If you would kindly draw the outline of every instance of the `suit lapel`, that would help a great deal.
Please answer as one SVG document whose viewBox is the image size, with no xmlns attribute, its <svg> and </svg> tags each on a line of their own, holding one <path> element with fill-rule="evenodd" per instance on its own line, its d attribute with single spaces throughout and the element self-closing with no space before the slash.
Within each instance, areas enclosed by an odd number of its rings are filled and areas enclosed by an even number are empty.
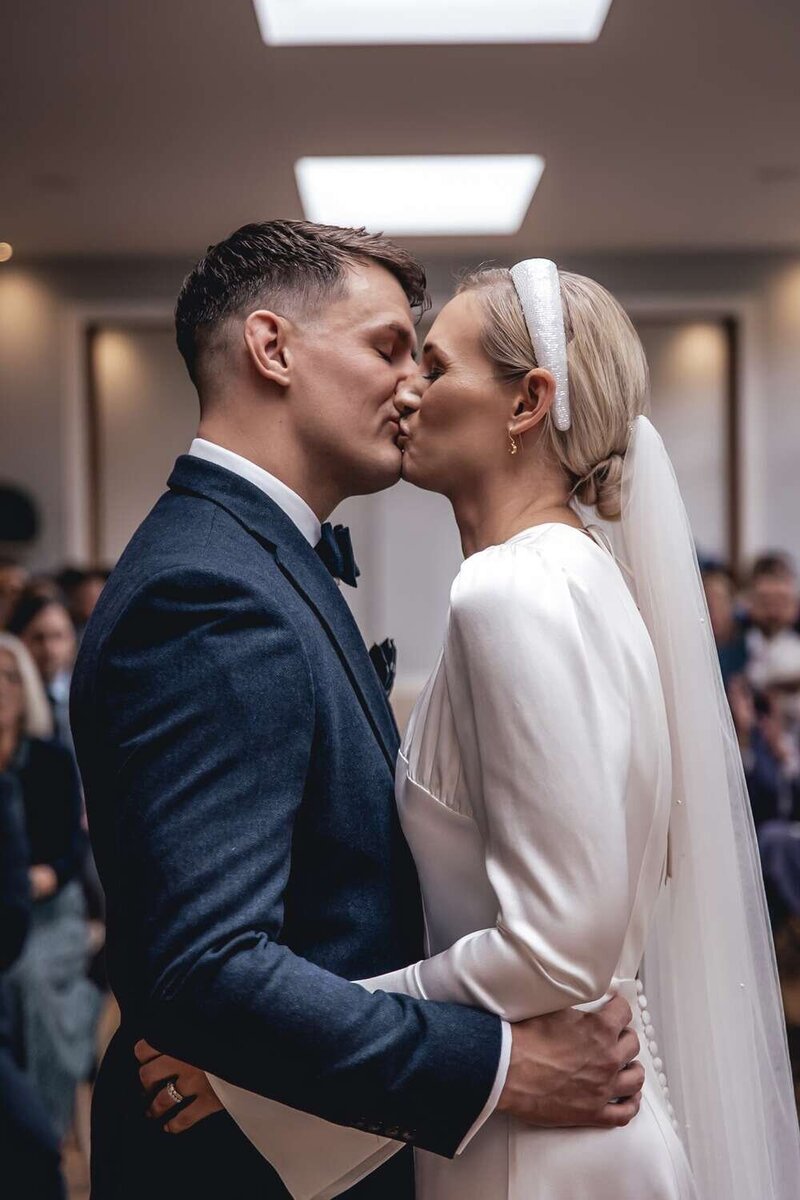
<svg viewBox="0 0 800 1200">
<path fill-rule="evenodd" d="M 168 484 L 171 490 L 200 495 L 222 506 L 251 533 L 263 549 L 273 554 L 280 570 L 314 613 L 331 641 L 393 775 L 398 747 L 398 733 L 391 710 L 355 620 L 337 585 L 317 554 L 283 510 L 252 483 L 221 467 L 188 455 L 178 459 Z"/>
<path fill-rule="evenodd" d="M 275 554 L 280 569 L 314 612 L 333 643 L 386 758 L 390 771 L 394 773 L 397 749 L 397 734 L 390 708 L 356 622 L 337 585 L 313 550 L 305 542 L 305 551 L 301 556 L 285 545 L 277 546 Z"/>
</svg>

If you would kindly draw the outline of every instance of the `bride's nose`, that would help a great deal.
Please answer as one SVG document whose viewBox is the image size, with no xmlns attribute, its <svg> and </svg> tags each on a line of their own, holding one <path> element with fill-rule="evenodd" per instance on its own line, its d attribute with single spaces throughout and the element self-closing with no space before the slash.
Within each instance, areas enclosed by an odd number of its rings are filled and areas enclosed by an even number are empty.
<svg viewBox="0 0 800 1200">
<path fill-rule="evenodd" d="M 398 387 L 394 396 L 394 406 L 401 417 L 419 409 L 421 401 L 421 396 L 424 385 L 421 375 L 416 375 L 403 381 Z"/>
</svg>

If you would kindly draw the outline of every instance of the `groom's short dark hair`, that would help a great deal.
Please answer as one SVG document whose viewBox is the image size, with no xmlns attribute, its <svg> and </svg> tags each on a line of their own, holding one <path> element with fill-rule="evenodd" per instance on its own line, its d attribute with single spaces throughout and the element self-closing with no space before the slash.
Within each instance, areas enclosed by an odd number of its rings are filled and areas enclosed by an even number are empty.
<svg viewBox="0 0 800 1200">
<path fill-rule="evenodd" d="M 179 293 L 175 313 L 177 343 L 194 384 L 199 388 L 203 354 L 215 330 L 226 318 L 251 306 L 312 308 L 343 293 L 347 266 L 372 259 L 397 278 L 412 308 L 424 309 L 429 305 L 424 268 L 413 256 L 383 235 L 369 233 L 364 229 L 344 228 L 288 219 L 245 225 L 209 249 L 186 278 Z"/>
</svg>

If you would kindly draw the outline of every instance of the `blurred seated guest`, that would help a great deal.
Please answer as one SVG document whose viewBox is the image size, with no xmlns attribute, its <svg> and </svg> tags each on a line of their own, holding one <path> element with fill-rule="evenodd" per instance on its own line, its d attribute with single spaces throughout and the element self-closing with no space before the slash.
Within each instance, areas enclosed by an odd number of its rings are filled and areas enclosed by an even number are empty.
<svg viewBox="0 0 800 1200">
<path fill-rule="evenodd" d="M 731 680 L 727 690 L 740 747 L 756 829 L 773 819 L 800 819 L 800 749 L 783 716 L 779 697 L 772 693 L 756 693 L 744 677 L 738 676 Z"/>
<path fill-rule="evenodd" d="M 75 629 L 78 643 L 111 572 L 104 568 L 85 568 L 66 567 L 55 578 L 66 601 Z"/>
<path fill-rule="evenodd" d="M 758 645 L 756 653 L 748 662 L 748 676 L 760 690 L 769 695 L 771 703 L 786 733 L 793 741 L 796 748 L 800 753 L 800 635 L 795 628 L 784 627 L 771 638 Z M 757 637 L 757 632 L 751 630 L 748 640 Z"/>
<path fill-rule="evenodd" d="M 30 926 L 31 904 L 29 877 L 29 855 L 22 804 L 15 781 L 6 773 L 0 773 L 0 1185 L 4 1196 L 14 1200 L 18 1197 L 36 1197 L 42 1200 L 63 1200 L 65 1192 L 61 1173 L 59 1140 L 42 1103 L 32 1085 L 15 1060 L 12 1048 L 12 1020 L 10 1000 L 6 993 L 5 974 L 19 956 Z M 15 669 L 8 670 L 0 664 L 0 707 L 9 704 L 17 686 Z"/>
<path fill-rule="evenodd" d="M 77 875 L 85 854 L 85 835 L 81 823 L 81 792 L 72 753 L 56 742 L 45 740 L 52 728 L 50 711 L 36 668 L 25 646 L 14 636 L 0 633 L 0 771 L 13 779 L 21 801 L 30 852 L 29 880 L 33 904 L 30 934 L 21 956 L 8 975 L 17 1023 L 14 1033 L 17 1058 L 43 1102 L 58 1135 L 63 1136 L 71 1121 L 76 1084 L 87 1077 L 94 1060 L 94 1035 L 99 1003 L 97 988 L 85 977 L 88 953 L 88 934 L 83 893 Z"/>
<path fill-rule="evenodd" d="M 32 595 L 27 591 L 11 615 L 8 630 L 20 638 L 31 653 L 43 682 L 51 709 L 56 739 L 74 753 L 69 717 L 69 696 L 72 668 L 77 648 L 74 624 L 65 604 L 60 600 Z M 85 847 L 80 876 L 89 915 L 92 947 L 89 976 L 98 986 L 105 987 L 105 969 L 102 951 L 105 938 L 105 901 L 91 850 L 87 833 L 84 842 Z M 97 573 L 69 569 L 64 573 L 76 585 L 82 583 L 85 575 L 94 577 Z M 87 605 L 92 593 L 90 588 L 82 600 Z"/>
<path fill-rule="evenodd" d="M 72 608 L 71 599 L 73 590 L 83 577 L 84 573 L 84 568 L 69 564 L 65 564 L 58 572 L 54 573 L 53 578 L 63 599 L 71 612 Z"/>
<path fill-rule="evenodd" d="M 757 559 L 751 571 L 747 595 L 747 626 L 748 676 L 755 689 L 762 691 L 771 687 L 775 678 L 781 678 L 783 687 L 789 682 L 792 673 L 797 673 L 798 651 L 800 647 L 800 591 L 794 567 L 787 555 L 772 553 Z"/>
<path fill-rule="evenodd" d="M 712 629 L 715 638 L 723 680 L 726 686 L 732 678 L 744 672 L 747 664 L 747 651 L 744 631 L 736 610 L 736 585 L 732 572 L 722 564 L 713 563 L 703 567 L 702 576 Z"/>
<path fill-rule="evenodd" d="M 768 902 L 773 928 L 779 928 L 787 918 L 800 918 L 800 820 L 789 822 L 781 820 L 767 822 L 759 829 L 758 840 L 766 886 Z"/>
<path fill-rule="evenodd" d="M 44 599 L 63 601 L 62 593 L 55 579 L 48 574 L 30 576 L 24 590 L 23 596 L 33 596 Z"/>
<path fill-rule="evenodd" d="M 800 746 L 783 714 L 780 697 L 773 693 L 757 696 L 742 676 L 731 679 L 728 691 L 731 708 L 740 744 L 748 789 L 758 840 L 769 908 L 774 927 L 779 927 L 788 916 L 800 917 Z"/>
<path fill-rule="evenodd" d="M 65 604 L 57 599 L 34 595 L 26 592 L 13 610 L 7 625 L 8 631 L 20 638 L 32 656 L 44 684 L 53 717 L 55 735 L 61 743 L 72 749 L 72 737 L 69 721 L 69 694 L 72 670 L 77 648 L 74 625 Z"/>
<path fill-rule="evenodd" d="M 0 557 L 0 629 L 4 629 L 12 611 L 22 594 L 28 581 L 28 572 L 16 559 L 5 557 Z"/>
</svg>

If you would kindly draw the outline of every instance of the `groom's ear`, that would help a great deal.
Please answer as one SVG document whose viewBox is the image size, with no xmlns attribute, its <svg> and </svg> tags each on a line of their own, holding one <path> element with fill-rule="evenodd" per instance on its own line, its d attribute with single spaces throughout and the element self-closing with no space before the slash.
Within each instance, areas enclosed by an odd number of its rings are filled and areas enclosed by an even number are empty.
<svg viewBox="0 0 800 1200">
<path fill-rule="evenodd" d="M 244 339 L 253 367 L 260 376 L 282 387 L 288 386 L 290 381 L 289 360 L 286 343 L 288 330 L 285 318 L 267 310 L 257 310 L 248 315 L 244 324 Z"/>
<path fill-rule="evenodd" d="M 509 431 L 514 438 L 530 431 L 541 423 L 551 408 L 555 397 L 555 380 L 551 372 L 541 368 L 531 369 L 520 383 L 514 396 Z"/>
</svg>

